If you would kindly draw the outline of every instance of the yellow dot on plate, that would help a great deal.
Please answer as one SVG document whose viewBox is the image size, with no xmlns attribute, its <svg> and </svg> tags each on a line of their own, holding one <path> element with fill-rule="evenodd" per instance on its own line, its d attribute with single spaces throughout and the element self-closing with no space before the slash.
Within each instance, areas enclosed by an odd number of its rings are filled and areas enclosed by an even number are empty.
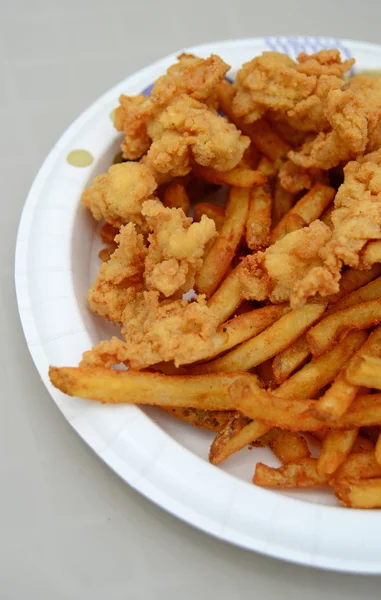
<svg viewBox="0 0 381 600">
<path fill-rule="evenodd" d="M 115 110 L 117 109 L 113 109 L 110 114 L 109 116 L 112 122 L 115 123 Z"/>
<path fill-rule="evenodd" d="M 91 153 L 86 150 L 80 149 L 71 151 L 67 156 L 66 159 L 69 164 L 76 167 L 86 167 L 90 165 L 94 162 L 94 158 Z"/>
</svg>

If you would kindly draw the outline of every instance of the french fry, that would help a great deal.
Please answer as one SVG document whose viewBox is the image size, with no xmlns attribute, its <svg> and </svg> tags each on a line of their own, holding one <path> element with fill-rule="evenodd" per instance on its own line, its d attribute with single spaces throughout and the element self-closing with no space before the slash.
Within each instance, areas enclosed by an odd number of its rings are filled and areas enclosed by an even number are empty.
<svg viewBox="0 0 381 600">
<path fill-rule="evenodd" d="M 180 183 L 172 182 L 165 186 L 163 194 L 163 202 L 164 206 L 171 208 L 181 208 L 185 214 L 188 214 L 191 204 L 190 199 L 188 195 L 184 185 Z"/>
<path fill-rule="evenodd" d="M 282 219 L 292 208 L 295 199 L 294 195 L 284 189 L 280 184 L 278 179 L 275 184 L 274 192 L 274 196 L 272 208 L 272 224 L 274 229 Z M 302 220 L 304 224 L 304 220 L 302 219 Z"/>
<path fill-rule="evenodd" d="M 194 165 L 193 172 L 195 176 L 210 183 L 218 185 L 228 185 L 241 188 L 250 188 L 256 186 L 263 186 L 266 182 L 266 177 L 258 171 L 238 166 L 228 171 L 218 171 L 209 167 L 203 167 L 199 165 Z"/>
<path fill-rule="evenodd" d="M 114 242 L 115 236 L 120 232 L 117 228 L 106 222 L 107 223 L 104 223 L 100 229 L 100 236 L 103 243 L 106 244 L 112 245 Z"/>
<path fill-rule="evenodd" d="M 268 387 L 272 388 L 274 380 L 273 367 L 272 369 L 273 359 L 269 359 L 259 364 L 256 368 L 256 373 L 266 388 Z"/>
<path fill-rule="evenodd" d="M 273 393 L 278 396 L 284 398 L 311 398 L 315 396 L 318 391 L 333 381 L 342 368 L 366 339 L 366 333 L 359 331 L 350 334 L 327 352 L 321 356 L 312 360 L 301 369 L 281 384 Z M 314 407 L 316 407 L 317 402 L 316 400 Z"/>
<path fill-rule="evenodd" d="M 324 475 L 332 475 L 344 461 L 349 454 L 353 446 L 358 435 L 358 429 L 354 428 L 355 429 L 329 431 L 324 438 L 317 464 L 317 473 Z"/>
<path fill-rule="evenodd" d="M 228 389 L 232 382 L 242 375 L 236 374 L 222 374 L 204 377 L 168 376 L 157 373 L 134 371 L 120 371 L 102 368 L 50 367 L 49 374 L 51 382 L 56 388 L 69 395 L 99 401 L 103 403 L 121 403 L 144 404 L 159 406 L 186 407 L 207 410 L 234 410 L 233 403 L 230 398 Z M 248 379 L 256 379 L 254 375 L 243 374 Z"/>
<path fill-rule="evenodd" d="M 336 480 L 366 479 L 378 477 L 381 477 L 381 467 L 376 460 L 374 450 L 369 451 L 352 452 L 340 466 L 334 475 L 333 481 Z"/>
<path fill-rule="evenodd" d="M 346 412 L 358 393 L 359 391 L 359 386 L 353 385 L 346 380 L 345 371 L 339 373 L 339 374 L 331 386 L 317 402 L 314 408 L 314 416 L 321 420 L 334 419 L 338 419 Z"/>
<path fill-rule="evenodd" d="M 378 325 L 381 321 L 381 298 L 364 302 L 339 311 L 324 318 L 307 333 L 307 339 L 313 356 L 320 356 L 351 330 L 366 329 Z"/>
<path fill-rule="evenodd" d="M 287 313 L 272 325 L 256 336 L 243 343 L 223 356 L 211 362 L 196 366 L 191 369 L 193 373 L 204 373 L 240 371 L 246 371 L 254 367 L 272 357 L 283 349 L 305 331 L 309 328 L 311 324 L 319 318 L 325 310 L 325 306 L 320 304 L 308 304 L 303 307 Z"/>
<path fill-rule="evenodd" d="M 234 453 L 240 450 L 252 442 L 261 437 L 269 431 L 269 427 L 257 421 L 251 421 L 238 413 L 236 417 L 232 419 L 216 437 L 213 442 L 210 449 L 209 458 L 210 462 L 215 465 L 219 464 Z"/>
<path fill-rule="evenodd" d="M 207 255 L 201 268 L 196 278 L 196 288 L 199 294 L 205 294 L 208 298 L 214 293 L 225 274 L 233 258 L 244 231 L 247 216 L 250 194 L 249 190 L 232 187 L 229 193 L 229 197 L 226 209 L 226 217 L 218 237 Z"/>
<path fill-rule="evenodd" d="M 241 291 L 240 276 L 239 271 L 241 266 L 238 266 L 226 277 L 219 287 L 211 297 L 208 302 L 208 306 L 212 315 L 217 319 L 219 325 L 231 316 L 241 303 L 243 299 Z"/>
<path fill-rule="evenodd" d="M 381 468 L 381 431 L 378 436 L 377 442 L 375 448 L 375 457 L 378 464 Z"/>
<path fill-rule="evenodd" d="M 325 299 L 330 304 L 336 303 L 352 292 L 364 286 L 381 274 L 381 264 L 375 264 L 368 270 L 357 270 L 350 268 L 343 272 L 340 281 L 340 289 L 338 293 L 325 297 Z"/>
<path fill-rule="evenodd" d="M 273 435 L 270 437 L 268 445 L 279 460 L 284 464 L 305 459 L 310 457 L 310 451 L 307 442 L 304 437 L 295 432 L 285 431 L 276 429 L 272 430 Z"/>
<path fill-rule="evenodd" d="M 352 481 L 339 479 L 335 480 L 332 484 L 333 489 L 336 496 L 345 507 L 362 509 L 381 508 L 381 477 L 378 478 L 357 480 Z"/>
<path fill-rule="evenodd" d="M 179 408 L 160 406 L 161 409 L 175 418 L 185 421 L 196 427 L 218 432 L 222 431 L 224 428 L 236 415 L 235 411 L 214 411 L 177 407 Z"/>
<path fill-rule="evenodd" d="M 248 247 L 252 250 L 262 249 L 268 246 L 269 242 L 271 223 L 272 198 L 269 193 L 268 194 L 262 186 L 251 190 L 246 226 L 246 240 Z"/>
<path fill-rule="evenodd" d="M 377 327 L 369 336 L 367 340 L 355 355 L 349 363 L 345 372 L 345 376 L 348 382 L 354 385 L 378 388 L 381 382 L 381 376 L 380 372 L 381 362 L 381 327 Z"/>
<path fill-rule="evenodd" d="M 198 202 L 194 207 L 194 221 L 200 221 L 203 214 L 214 220 L 216 227 L 217 231 L 220 231 L 223 225 L 225 218 L 225 209 L 222 207 L 211 203 L 205 202 Z"/>
<path fill-rule="evenodd" d="M 270 237 L 271 243 L 274 243 L 286 235 L 288 227 L 288 222 L 292 214 L 301 218 L 303 223 L 308 224 L 317 219 L 332 201 L 337 191 L 332 187 L 320 184 L 315 184 L 308 193 L 303 196 L 285 215 L 273 230 Z"/>
<path fill-rule="evenodd" d="M 213 352 L 208 354 L 209 359 L 230 349 L 260 333 L 279 319 L 279 318 L 290 310 L 288 305 L 285 304 L 281 305 L 268 305 L 237 316 L 221 325 L 214 336 L 213 341 L 214 348 Z"/>
<path fill-rule="evenodd" d="M 280 384 L 284 381 L 299 367 L 303 365 L 310 355 L 310 349 L 307 341 L 306 334 L 304 334 L 298 338 L 280 353 L 276 355 L 273 361 L 273 372 L 276 383 Z"/>
<path fill-rule="evenodd" d="M 258 163 L 257 170 L 267 177 L 268 180 L 277 176 L 277 172 L 278 174 L 280 162 L 271 160 L 266 156 L 262 155 Z"/>
<path fill-rule="evenodd" d="M 378 277 L 355 290 L 354 290 L 344 296 L 334 304 L 329 306 L 325 316 L 329 316 L 331 314 L 362 303 L 367 301 L 374 300 L 381 298 L 381 277 Z"/>
<path fill-rule="evenodd" d="M 250 146 L 245 150 L 240 166 L 245 166 L 245 167 L 253 170 L 257 169 L 260 157 L 260 154 L 256 147 L 252 144 L 250 144 Z"/>
<path fill-rule="evenodd" d="M 322 487 L 328 484 L 327 476 L 318 473 L 316 468 L 317 462 L 315 458 L 303 458 L 296 461 L 285 464 L 278 468 L 273 468 L 261 463 L 257 463 L 253 480 L 256 485 L 263 487 L 279 487 L 283 489 L 296 488 L 311 488 Z"/>
</svg>

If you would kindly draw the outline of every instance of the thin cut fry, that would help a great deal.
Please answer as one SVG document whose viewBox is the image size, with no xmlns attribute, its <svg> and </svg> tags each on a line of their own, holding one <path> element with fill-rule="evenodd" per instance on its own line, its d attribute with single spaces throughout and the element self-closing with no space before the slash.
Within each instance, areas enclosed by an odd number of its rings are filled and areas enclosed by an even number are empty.
<svg viewBox="0 0 381 600">
<path fill-rule="evenodd" d="M 199 293 L 210 297 L 217 288 L 219 284 L 226 272 L 233 258 L 244 231 L 248 209 L 250 193 L 247 189 L 243 189 L 232 187 L 230 190 L 228 203 L 226 209 L 226 217 L 223 225 L 218 237 L 205 259 L 202 267 L 196 279 L 196 288 Z"/>
<path fill-rule="evenodd" d="M 181 208 L 187 215 L 190 209 L 191 202 L 184 185 L 180 183 L 172 182 L 165 187 L 163 195 L 163 202 L 164 206 L 171 208 Z"/>
<path fill-rule="evenodd" d="M 343 272 L 340 281 L 340 289 L 338 293 L 325 297 L 325 299 L 330 304 L 336 303 L 343 298 L 352 292 L 367 284 L 381 274 L 381 264 L 374 264 L 370 270 L 357 270 L 350 268 Z"/>
<path fill-rule="evenodd" d="M 307 442 L 304 437 L 295 432 L 276 430 L 272 430 L 274 435 L 270 436 L 269 445 L 276 457 L 284 464 L 305 459 L 310 457 L 310 451 Z"/>
<path fill-rule="evenodd" d="M 381 327 L 377 327 L 369 336 L 367 340 L 352 359 L 346 368 L 345 375 L 347 381 L 354 385 L 378 389 L 381 382 Z"/>
<path fill-rule="evenodd" d="M 369 282 L 357 289 L 352 291 L 332 305 L 327 308 L 326 316 L 353 306 L 360 304 L 364 302 L 381 298 L 381 277 L 377 277 L 377 278 Z"/>
<path fill-rule="evenodd" d="M 213 220 L 214 220 L 216 227 L 217 231 L 220 231 L 224 222 L 225 218 L 225 209 L 222 207 L 211 203 L 205 202 L 198 202 L 194 207 L 194 221 L 199 222 L 204 214 Z"/>
<path fill-rule="evenodd" d="M 375 479 L 349 481 L 340 479 L 334 481 L 332 485 L 335 494 L 342 504 L 346 507 L 362 509 L 381 508 L 381 478 L 373 478 Z"/>
<path fill-rule="evenodd" d="M 305 458 L 286 464 L 278 468 L 273 468 L 261 463 L 257 463 L 253 481 L 256 485 L 264 487 L 279 487 L 283 489 L 294 488 L 312 488 L 321 487 L 327 485 L 327 476 L 318 473 L 316 468 L 317 460 L 312 458 Z"/>
<path fill-rule="evenodd" d="M 266 182 L 266 177 L 259 171 L 237 166 L 229 171 L 218 171 L 209 167 L 203 167 L 199 165 L 194 165 L 193 172 L 195 176 L 210 183 L 218 185 L 228 185 L 243 188 L 250 188 L 256 186 L 263 186 Z"/>
<path fill-rule="evenodd" d="M 271 214 L 272 200 L 271 195 L 267 193 L 263 187 L 259 187 L 251 190 L 246 226 L 246 240 L 248 247 L 252 250 L 262 249 L 268 246 L 271 226 Z"/>
<path fill-rule="evenodd" d="M 220 432 L 236 415 L 235 411 L 213 411 L 190 408 L 179 408 L 160 406 L 160 408 L 175 418 L 185 421 L 198 428 L 206 429 L 211 431 Z"/>
<path fill-rule="evenodd" d="M 365 302 L 337 312 L 325 318 L 312 328 L 307 334 L 307 338 L 311 351 L 314 356 L 318 356 L 328 350 L 332 345 L 343 337 L 352 329 L 366 329 L 379 324 L 381 321 L 381 298 Z"/>
<path fill-rule="evenodd" d="M 313 221 L 317 219 L 332 201 L 335 196 L 336 192 L 335 188 L 320 184 L 316 184 L 313 188 L 298 201 L 281 220 L 272 232 L 270 240 L 273 243 L 282 238 L 287 232 L 288 226 L 287 228 L 288 221 L 291 215 L 296 215 L 301 218 L 304 223 L 308 225 Z"/>
<path fill-rule="evenodd" d="M 347 382 L 345 371 L 344 372 L 340 372 L 335 381 L 322 397 L 317 402 L 314 409 L 314 416 L 322 420 L 331 419 L 338 419 L 346 412 L 358 393 L 359 391 L 359 386 Z"/>
<path fill-rule="evenodd" d="M 216 318 L 219 325 L 231 316 L 241 303 L 242 299 L 240 280 L 240 266 L 238 266 L 229 274 L 207 303 L 212 315 Z"/>
<path fill-rule="evenodd" d="M 321 451 L 317 463 L 317 471 L 319 474 L 332 475 L 344 461 L 350 452 L 358 435 L 358 431 L 355 427 L 354 429 L 334 431 L 329 431 L 326 435 L 322 443 Z"/>
<path fill-rule="evenodd" d="M 381 468 L 381 431 L 378 437 L 375 449 L 375 457 L 377 461 Z"/>
<path fill-rule="evenodd" d="M 381 477 L 381 466 L 377 463 L 373 449 L 369 451 L 354 452 L 350 454 L 337 470 L 334 476 L 334 480 L 343 479 L 341 480 L 360 479 L 367 479 L 377 477 Z"/>
<path fill-rule="evenodd" d="M 273 205 L 272 210 L 272 224 L 274 228 L 276 227 L 281 220 L 291 209 L 294 203 L 295 198 L 293 194 L 287 191 L 283 188 L 278 179 L 275 184 Z"/>
<path fill-rule="evenodd" d="M 320 317 L 325 310 L 325 306 L 320 304 L 308 304 L 303 307 L 287 313 L 263 332 L 245 342 L 222 357 L 208 363 L 193 368 L 192 373 L 205 373 L 237 371 L 246 371 L 269 359 L 282 350 L 289 344 L 310 327 L 310 325 Z"/>
<path fill-rule="evenodd" d="M 209 459 L 212 464 L 219 464 L 234 453 L 240 450 L 252 442 L 261 437 L 269 431 L 269 427 L 257 421 L 251 421 L 238 413 L 224 428 L 216 437 L 213 442 L 210 449 Z"/>
<path fill-rule="evenodd" d="M 255 376 L 246 374 L 222 374 L 189 378 L 188 376 L 168 376 L 157 373 L 143 372 L 130 370 L 126 371 L 120 371 L 102 368 L 50 367 L 49 374 L 52 384 L 63 392 L 69 395 L 99 401 L 103 403 L 126 403 L 176 407 L 188 407 L 206 410 L 235 410 L 227 388 L 239 377 L 256 380 Z"/>
<path fill-rule="evenodd" d="M 284 381 L 299 367 L 307 360 L 310 354 L 310 349 L 307 341 L 306 334 L 303 334 L 274 358 L 273 363 L 273 371 L 275 380 L 279 385 Z"/>
</svg>

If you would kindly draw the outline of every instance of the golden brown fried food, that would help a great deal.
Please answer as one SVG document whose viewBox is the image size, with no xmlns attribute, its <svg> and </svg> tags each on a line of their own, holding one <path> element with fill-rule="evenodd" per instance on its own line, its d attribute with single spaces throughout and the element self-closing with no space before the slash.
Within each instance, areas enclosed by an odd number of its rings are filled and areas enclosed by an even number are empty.
<svg viewBox="0 0 381 600">
<path fill-rule="evenodd" d="M 131 221 L 136 221 L 139 225 L 142 221 L 140 216 L 142 203 L 151 197 L 156 189 L 157 184 L 149 168 L 142 164 L 127 162 L 111 166 L 107 173 L 97 176 L 90 187 L 83 192 L 81 202 L 89 208 L 94 218 L 99 221 L 104 219 L 113 226 L 118 227 Z"/>
<path fill-rule="evenodd" d="M 144 160 L 145 164 L 150 168 L 160 182 L 163 178 L 183 176 L 191 171 L 192 162 L 221 171 L 227 171 L 238 165 L 250 143 L 250 139 L 242 134 L 234 125 L 221 116 L 209 109 L 206 105 L 183 94 L 176 97 L 161 114 L 148 125 L 148 132 L 152 140 L 152 144 Z"/>
<path fill-rule="evenodd" d="M 136 292 L 132 286 L 128 293 L 128 300 L 123 315 L 122 333 L 126 341 L 126 360 L 133 369 L 141 369 L 159 362 L 173 360 L 176 366 L 205 358 L 213 349 L 213 336 L 216 332 L 217 322 L 206 305 L 204 297 L 199 296 L 197 300 L 189 303 L 185 300 L 166 301 L 160 302 L 158 291 Z"/>
<path fill-rule="evenodd" d="M 205 247 L 217 234 L 214 221 L 203 214 L 199 222 L 192 223 L 192 219 L 186 217 L 182 209 L 166 208 L 158 201 L 150 200 L 143 204 L 142 214 L 145 218 L 151 232 L 148 237 L 149 246 L 145 262 L 145 282 L 148 290 L 159 290 L 166 298 L 176 293 L 184 293 L 193 288 L 196 273 L 202 268 Z"/>
</svg>

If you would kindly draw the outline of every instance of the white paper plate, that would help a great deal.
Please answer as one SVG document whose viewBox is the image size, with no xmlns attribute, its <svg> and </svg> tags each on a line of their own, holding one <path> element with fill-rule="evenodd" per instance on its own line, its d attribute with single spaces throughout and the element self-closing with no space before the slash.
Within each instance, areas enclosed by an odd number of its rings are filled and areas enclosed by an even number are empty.
<svg viewBox="0 0 381 600">
<path fill-rule="evenodd" d="M 15 280 L 20 314 L 27 342 L 36 366 L 50 394 L 64 415 L 78 433 L 100 457 L 129 484 L 156 503 L 181 519 L 221 539 L 264 554 L 308 565 L 353 572 L 381 573 L 380 543 L 381 531 L 381 511 L 357 511 L 340 508 L 331 494 L 323 492 L 281 493 L 259 488 L 250 483 L 256 459 L 276 464 L 270 453 L 263 449 L 245 450 L 227 460 L 221 468 L 212 467 L 207 460 L 212 434 L 191 427 L 153 409 L 143 410 L 133 406 L 108 406 L 65 396 L 50 385 L 47 374 L 49 364 L 60 366 L 77 365 L 82 353 L 110 333 L 110 328 L 88 311 L 86 297 L 87 291 L 99 263 L 96 254 L 99 243 L 94 222 L 79 202 L 81 192 L 97 174 L 106 170 L 119 149 L 120 135 L 113 128 L 110 113 L 117 104 L 119 93 L 135 94 L 145 90 L 176 58 L 173 54 L 134 74 L 102 96 L 72 124 L 53 148 L 36 177 L 24 207 L 17 240 Z M 381 67 L 381 46 L 330 38 L 287 38 L 281 37 L 219 42 L 188 49 L 201 57 L 216 52 L 233 66 L 232 73 L 244 62 L 268 49 L 284 51 L 295 57 L 300 51 L 313 52 L 321 48 L 338 47 L 344 56 L 356 56 L 358 69 L 376 69 Z M 76 149 L 86 149 L 95 158 L 92 164 L 81 169 L 67 163 L 68 153 Z"/>
</svg>

